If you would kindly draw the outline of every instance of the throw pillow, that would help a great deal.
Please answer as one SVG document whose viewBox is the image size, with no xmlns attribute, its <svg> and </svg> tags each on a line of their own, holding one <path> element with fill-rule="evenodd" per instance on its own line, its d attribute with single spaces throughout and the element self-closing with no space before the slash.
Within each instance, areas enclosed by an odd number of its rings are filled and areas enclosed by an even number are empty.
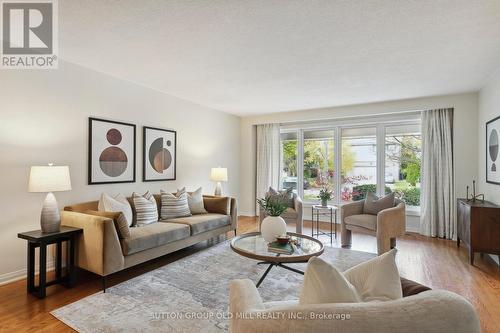
<svg viewBox="0 0 500 333">
<path fill-rule="evenodd" d="M 294 208 L 293 189 L 291 188 L 286 189 L 279 191 L 277 191 L 271 187 L 270 187 L 268 192 L 267 195 L 272 198 L 279 199 L 277 200 L 282 200 L 288 207 L 293 208 Z"/>
<path fill-rule="evenodd" d="M 204 206 L 206 210 L 210 213 L 221 214 L 226 215 L 230 215 L 230 205 L 231 199 L 228 197 L 205 197 L 204 200 Z"/>
<path fill-rule="evenodd" d="M 376 215 L 382 210 L 394 207 L 395 199 L 395 194 L 396 193 L 392 192 L 381 198 L 379 198 L 374 194 L 372 192 L 368 192 L 366 196 L 363 209 L 363 213 L 366 214 Z"/>
<path fill-rule="evenodd" d="M 191 216 L 191 214 L 188 203 L 187 194 L 184 190 L 180 192 L 179 196 L 177 196 L 162 190 L 161 193 L 161 219 L 166 220 L 174 218 L 181 217 Z"/>
<path fill-rule="evenodd" d="M 313 256 L 308 262 L 300 295 L 299 304 L 341 303 L 350 303 L 361 302 L 354 286 L 345 278 L 343 274 L 330 264 L 321 259 Z"/>
<path fill-rule="evenodd" d="M 404 298 L 405 297 L 406 297 L 418 294 L 425 291 L 431 290 L 432 289 L 428 287 L 411 280 L 401 277 L 402 294 Z"/>
<path fill-rule="evenodd" d="M 202 188 L 200 187 L 195 191 L 191 193 L 187 193 L 188 203 L 189 209 L 192 215 L 193 214 L 206 214 L 207 212 L 205 209 L 203 199 Z M 182 189 L 177 191 L 176 197 L 177 196 L 178 197 L 183 189 L 184 190 L 186 189 L 184 188 Z"/>
<path fill-rule="evenodd" d="M 106 212 L 90 210 L 88 210 L 83 213 L 91 215 L 104 217 L 108 218 L 113 219 L 114 224 L 118 234 L 119 238 L 123 239 L 125 238 L 129 238 L 130 236 L 130 232 L 129 225 L 122 212 Z"/>
<path fill-rule="evenodd" d="M 357 265 L 344 272 L 344 275 L 347 279 L 355 288 L 363 301 L 372 301 L 376 300 L 381 301 L 393 300 L 402 298 L 402 289 L 400 277 L 396 263 L 395 258 L 397 250 L 394 249 L 370 260 Z"/>
<path fill-rule="evenodd" d="M 133 201 L 136 215 L 135 223 L 138 227 L 154 223 L 158 221 L 158 211 L 156 201 L 153 195 L 148 191 L 142 196 L 134 192 L 132 196 Z"/>
<path fill-rule="evenodd" d="M 122 212 L 129 226 L 131 226 L 133 222 L 133 216 L 132 209 L 127 199 L 123 194 L 119 194 L 113 197 L 105 193 L 103 193 L 98 203 L 98 211 L 105 212 Z"/>
</svg>

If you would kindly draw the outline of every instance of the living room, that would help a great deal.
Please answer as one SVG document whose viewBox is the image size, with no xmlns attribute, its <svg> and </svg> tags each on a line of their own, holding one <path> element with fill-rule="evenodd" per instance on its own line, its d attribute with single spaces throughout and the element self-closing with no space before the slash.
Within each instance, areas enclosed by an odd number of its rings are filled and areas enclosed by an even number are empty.
<svg viewBox="0 0 500 333">
<path fill-rule="evenodd" d="M 0 332 L 109 332 L 374 332 L 500 332 L 500 175 L 496 169 L 500 123 L 500 2 L 494 0 L 464 1 L 215 1 L 23 1 L 1 0 L 2 58 L 0 69 L 0 182 L 3 186 L 0 243 Z"/>
</svg>

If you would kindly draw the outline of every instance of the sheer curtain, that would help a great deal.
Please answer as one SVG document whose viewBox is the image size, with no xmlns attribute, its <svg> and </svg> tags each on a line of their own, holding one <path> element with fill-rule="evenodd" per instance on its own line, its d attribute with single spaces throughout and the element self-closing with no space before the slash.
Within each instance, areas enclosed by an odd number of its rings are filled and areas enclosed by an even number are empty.
<svg viewBox="0 0 500 333">
<path fill-rule="evenodd" d="M 422 151 L 421 200 L 421 209 L 420 226 L 421 234 L 428 236 L 452 239 L 456 239 L 455 212 L 454 185 L 453 146 L 452 138 L 453 132 L 453 109 L 437 109 L 437 110 L 422 111 Z"/>
<path fill-rule="evenodd" d="M 280 151 L 280 139 L 279 124 L 265 124 L 261 125 L 257 125 L 257 145 L 256 150 L 257 154 L 256 173 L 256 194 L 257 198 L 263 198 L 270 186 L 277 189 L 279 185 L 279 173 Z M 257 204 L 256 205 L 256 212 L 259 211 Z"/>
</svg>

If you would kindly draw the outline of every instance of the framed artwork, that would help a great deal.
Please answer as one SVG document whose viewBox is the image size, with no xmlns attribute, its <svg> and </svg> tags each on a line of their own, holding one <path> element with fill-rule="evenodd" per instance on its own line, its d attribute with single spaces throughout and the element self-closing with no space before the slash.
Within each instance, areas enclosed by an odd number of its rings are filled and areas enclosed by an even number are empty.
<svg viewBox="0 0 500 333">
<path fill-rule="evenodd" d="M 135 182 L 136 165 L 136 126 L 131 124 L 94 118 L 89 118 L 89 136 L 88 159 L 88 185 L 99 184 L 121 183 Z"/>
<path fill-rule="evenodd" d="M 143 127 L 143 182 L 155 181 L 176 180 L 176 131 L 149 127 Z"/>
<path fill-rule="evenodd" d="M 500 175 L 499 146 L 500 124 L 500 116 L 491 120 L 486 123 L 486 183 L 499 184 L 500 186 Z"/>
</svg>

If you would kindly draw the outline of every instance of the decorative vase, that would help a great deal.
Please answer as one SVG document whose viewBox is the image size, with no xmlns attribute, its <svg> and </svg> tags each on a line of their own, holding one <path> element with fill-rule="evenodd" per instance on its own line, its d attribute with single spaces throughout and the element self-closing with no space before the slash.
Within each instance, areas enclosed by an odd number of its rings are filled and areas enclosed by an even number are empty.
<svg viewBox="0 0 500 333">
<path fill-rule="evenodd" d="M 321 204 L 324 208 L 325 207 L 328 205 L 328 200 L 324 199 L 321 199 Z"/>
<path fill-rule="evenodd" d="M 266 242 L 271 242 L 275 241 L 277 237 L 286 234 L 286 224 L 283 218 L 279 216 L 268 216 L 262 221 L 261 228 L 261 232 L 262 236 Z"/>
</svg>

